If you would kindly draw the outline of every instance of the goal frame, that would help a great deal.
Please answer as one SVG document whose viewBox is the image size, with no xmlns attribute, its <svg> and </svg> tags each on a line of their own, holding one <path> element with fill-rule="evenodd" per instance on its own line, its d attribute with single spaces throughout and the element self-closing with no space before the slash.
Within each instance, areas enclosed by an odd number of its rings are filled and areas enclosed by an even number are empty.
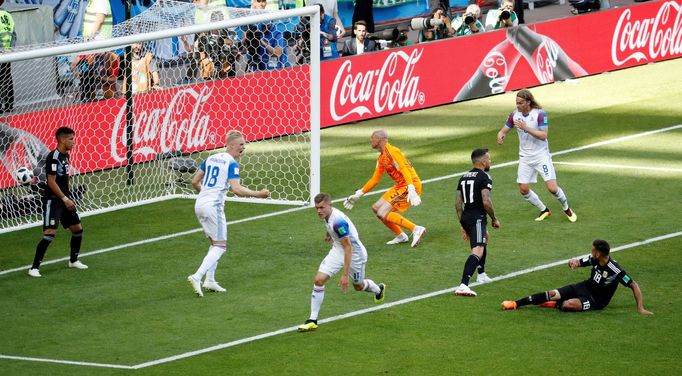
<svg viewBox="0 0 682 376">
<path fill-rule="evenodd" d="M 300 17 L 310 17 L 310 36 L 320 35 L 320 11 L 317 5 L 285 10 L 275 11 L 232 19 L 149 32 L 105 39 L 90 40 L 72 44 L 49 44 L 44 47 L 19 50 L 0 54 L 0 63 L 10 63 L 33 59 L 46 58 L 90 52 L 107 51 L 128 46 L 135 43 L 201 33 L 217 29 L 227 29 L 257 23 Z M 238 197 L 226 197 L 229 201 L 291 205 L 307 205 L 314 206 L 314 198 L 320 191 L 320 42 L 319 38 L 310 37 L 310 60 L 309 65 L 310 87 L 310 128 L 309 132 L 310 172 L 308 185 L 310 196 L 308 201 L 300 201 L 265 199 Z M 179 198 L 193 198 L 197 195 L 181 193 L 171 193 L 162 196 L 80 212 L 80 217 L 85 217 L 137 206 Z M 4 228 L 0 228 L 0 234 L 38 226 L 42 223 L 38 221 Z"/>
</svg>

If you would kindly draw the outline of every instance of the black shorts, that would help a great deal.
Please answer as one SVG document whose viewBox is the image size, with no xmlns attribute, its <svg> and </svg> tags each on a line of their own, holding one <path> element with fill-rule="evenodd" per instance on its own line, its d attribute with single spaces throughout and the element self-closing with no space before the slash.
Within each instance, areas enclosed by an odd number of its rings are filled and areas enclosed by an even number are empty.
<svg viewBox="0 0 682 376">
<path fill-rule="evenodd" d="M 486 230 L 487 222 L 486 217 L 478 217 L 480 218 L 463 219 L 460 223 L 468 235 L 471 247 L 472 248 L 479 246 L 484 246 L 486 243 Z"/>
<path fill-rule="evenodd" d="M 559 308 L 563 301 L 576 298 L 580 300 L 582 305 L 582 311 L 599 310 L 603 309 L 606 306 L 600 303 L 601 302 L 596 301 L 588 289 L 585 281 L 574 284 L 565 286 L 557 289 L 561 297 L 560 301 L 558 303 Z"/>
<path fill-rule="evenodd" d="M 76 210 L 71 210 L 67 209 L 63 201 L 57 198 L 42 198 L 42 205 L 44 218 L 43 223 L 43 230 L 48 229 L 57 229 L 59 222 L 65 228 L 81 223 L 81 221 Z"/>
</svg>

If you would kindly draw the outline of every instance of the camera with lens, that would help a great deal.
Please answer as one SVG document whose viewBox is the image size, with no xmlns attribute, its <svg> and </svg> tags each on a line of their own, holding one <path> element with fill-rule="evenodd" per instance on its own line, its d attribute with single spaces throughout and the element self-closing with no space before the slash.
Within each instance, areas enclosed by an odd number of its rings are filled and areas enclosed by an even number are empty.
<svg viewBox="0 0 682 376">
<path fill-rule="evenodd" d="M 464 17 L 463 17 L 465 25 L 470 25 L 474 23 L 476 20 L 476 18 L 474 14 L 472 13 L 465 13 Z"/>
<path fill-rule="evenodd" d="M 234 70 L 235 63 L 239 56 L 239 50 L 230 37 L 230 31 L 226 30 L 217 30 L 211 33 L 202 35 L 197 39 L 197 58 L 201 61 L 207 60 L 201 64 L 202 68 L 202 77 L 205 79 L 231 77 L 236 74 Z"/>
<path fill-rule="evenodd" d="M 286 40 L 290 41 L 289 45 L 292 46 L 291 41 L 293 41 L 293 50 L 296 56 L 296 60 L 298 64 L 306 64 L 310 62 L 310 57 L 311 53 L 310 48 L 310 20 L 306 17 L 301 17 L 299 22 L 296 26 L 295 31 L 289 36 L 284 35 Z"/>
<path fill-rule="evenodd" d="M 443 25 L 443 21 L 440 19 L 417 17 L 411 19 L 410 26 L 412 30 L 425 30 L 432 29 L 439 26 Z"/>
</svg>

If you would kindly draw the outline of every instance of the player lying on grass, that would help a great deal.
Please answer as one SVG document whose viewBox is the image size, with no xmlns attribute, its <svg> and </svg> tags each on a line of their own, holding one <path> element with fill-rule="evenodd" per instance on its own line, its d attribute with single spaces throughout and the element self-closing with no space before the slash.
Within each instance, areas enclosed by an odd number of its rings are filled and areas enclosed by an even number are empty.
<svg viewBox="0 0 682 376">
<path fill-rule="evenodd" d="M 502 301 L 503 310 L 513 310 L 519 307 L 532 304 L 547 307 L 556 307 L 563 311 L 571 311 L 576 312 L 603 309 L 608 305 L 616 290 L 619 283 L 631 289 L 637 305 L 637 309 L 640 314 L 654 314 L 644 308 L 642 294 L 638 285 L 620 266 L 616 261 L 610 258 L 610 246 L 606 241 L 597 239 L 593 243 L 591 254 L 581 259 L 571 259 L 567 265 L 572 268 L 591 266 L 591 274 L 589 279 L 575 284 L 569 285 L 553 290 L 539 293 L 514 301 Z"/>
</svg>

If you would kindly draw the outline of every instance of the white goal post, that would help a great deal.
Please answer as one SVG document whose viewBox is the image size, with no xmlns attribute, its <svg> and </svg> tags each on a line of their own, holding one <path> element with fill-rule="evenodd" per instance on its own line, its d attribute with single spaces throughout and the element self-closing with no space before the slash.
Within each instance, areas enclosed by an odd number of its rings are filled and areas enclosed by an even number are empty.
<svg viewBox="0 0 682 376">
<path fill-rule="evenodd" d="M 81 217 L 169 199 L 196 197 L 190 179 L 204 158 L 224 148 L 227 133 L 234 129 L 241 131 L 247 142 L 246 151 L 240 159 L 242 184 L 253 189 L 270 189 L 270 199 L 240 198 L 230 194 L 227 200 L 292 205 L 311 205 L 320 188 L 320 40 L 309 36 L 320 35 L 319 6 L 277 11 L 222 7 L 204 7 L 168 0 L 159 0 L 146 11 L 114 27 L 112 38 L 76 39 L 34 46 L 20 46 L 0 52 L 0 64 L 11 64 L 11 75 L 31 84 L 22 89 L 29 98 L 17 98 L 12 110 L 0 113 L 0 233 L 39 225 L 42 218 L 40 195 L 45 183 L 44 158 L 55 146 L 54 133 L 59 126 L 72 127 L 76 133 L 76 142 L 71 154 L 71 190 Z"/>
</svg>

